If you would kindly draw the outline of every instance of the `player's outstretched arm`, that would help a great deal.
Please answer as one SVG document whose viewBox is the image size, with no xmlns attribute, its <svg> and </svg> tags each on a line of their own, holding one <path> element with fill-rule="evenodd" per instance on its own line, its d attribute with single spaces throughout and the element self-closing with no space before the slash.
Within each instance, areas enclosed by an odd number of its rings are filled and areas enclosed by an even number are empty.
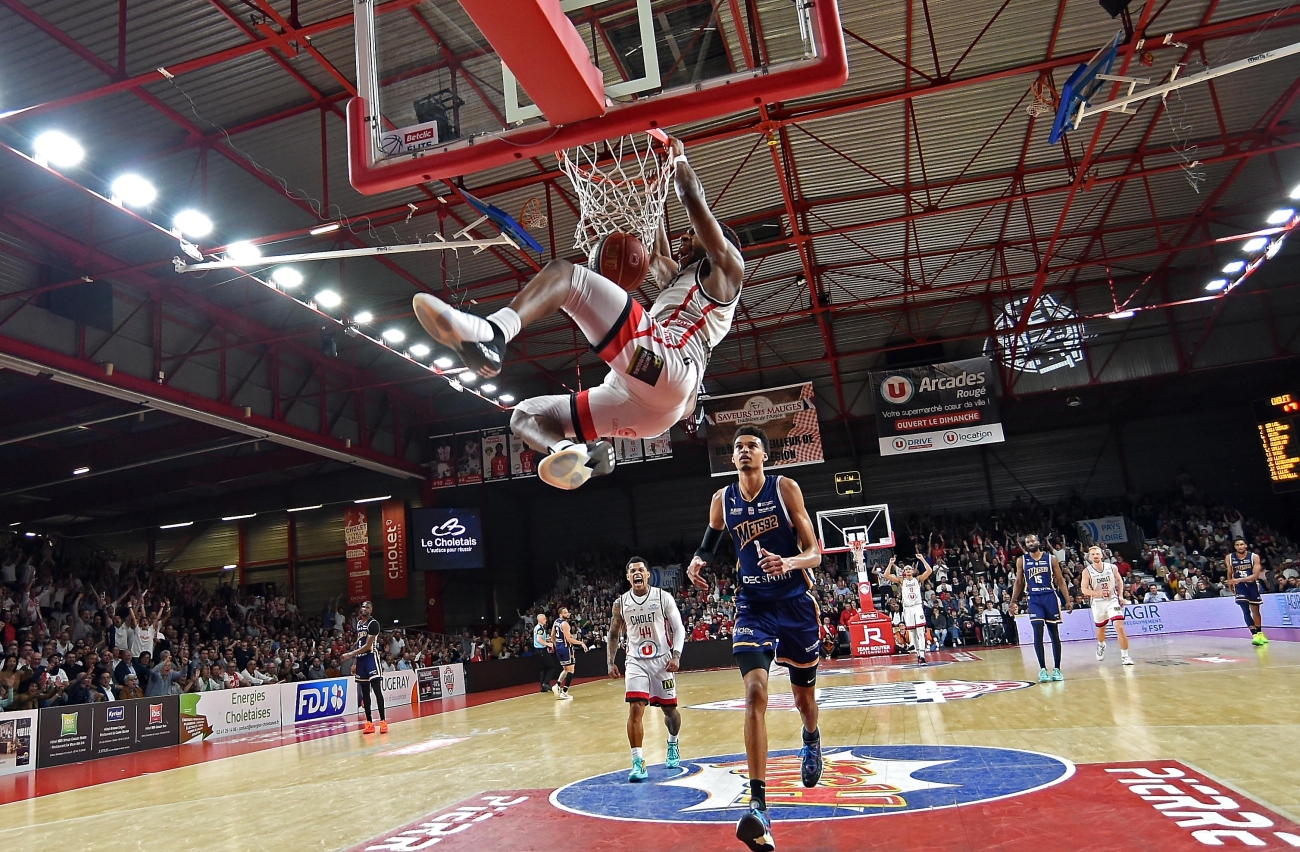
<svg viewBox="0 0 1300 852">
<path fill-rule="evenodd" d="M 744 262 L 739 250 L 727 240 L 721 227 L 709 208 L 702 184 L 686 159 L 683 142 L 673 137 L 670 141 L 670 150 L 675 158 L 674 187 L 678 199 L 685 207 L 696 238 L 706 251 L 711 265 L 721 275 L 711 276 L 704 286 L 707 294 L 718 302 L 731 303 L 739 293 L 743 278 Z"/>
<path fill-rule="evenodd" d="M 708 583 L 701 577 L 701 572 L 711 561 L 717 545 L 725 529 L 725 520 L 723 504 L 723 496 L 725 489 L 718 489 L 711 500 L 709 521 L 701 546 L 697 550 L 687 570 L 687 576 L 694 586 L 701 589 L 708 589 Z"/>
<path fill-rule="evenodd" d="M 901 577 L 895 574 L 892 570 L 896 563 L 896 557 L 891 556 L 888 566 L 879 570 L 879 575 L 881 579 L 890 583 L 901 583 Z"/>
<path fill-rule="evenodd" d="M 922 553 L 917 552 L 918 561 L 926 568 L 918 578 L 918 582 L 923 583 L 933 574 L 933 567 Z"/>
<path fill-rule="evenodd" d="M 663 288 L 667 286 L 677 274 L 679 270 L 679 265 L 674 259 L 670 241 L 667 235 L 665 226 L 662 221 L 655 233 L 655 240 L 650 261 L 650 273 L 657 286 Z"/>
<path fill-rule="evenodd" d="M 616 599 L 613 604 L 610 625 L 607 637 L 607 656 L 608 670 L 610 677 L 616 678 L 621 675 L 616 664 L 616 658 L 620 636 L 624 633 L 625 627 L 621 611 L 621 599 Z"/>
</svg>

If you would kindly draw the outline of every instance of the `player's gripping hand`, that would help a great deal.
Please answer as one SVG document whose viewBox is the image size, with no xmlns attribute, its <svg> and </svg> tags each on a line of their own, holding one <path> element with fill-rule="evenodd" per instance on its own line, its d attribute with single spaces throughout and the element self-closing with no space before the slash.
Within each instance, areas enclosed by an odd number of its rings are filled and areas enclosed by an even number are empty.
<svg viewBox="0 0 1300 852">
<path fill-rule="evenodd" d="M 704 590 L 708 590 L 709 584 L 701 577 L 701 572 L 708 564 L 697 555 L 692 560 L 687 569 L 687 576 L 695 587 Z"/>
<path fill-rule="evenodd" d="M 771 553 L 760 547 L 761 558 L 758 564 L 761 569 L 768 575 L 781 575 L 794 570 L 793 566 L 784 557 Z"/>
</svg>

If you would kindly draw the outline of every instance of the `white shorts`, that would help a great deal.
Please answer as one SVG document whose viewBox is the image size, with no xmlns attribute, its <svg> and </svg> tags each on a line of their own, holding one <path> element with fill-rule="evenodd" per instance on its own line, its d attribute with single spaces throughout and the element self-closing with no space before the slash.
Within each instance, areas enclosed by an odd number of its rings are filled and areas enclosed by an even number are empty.
<svg viewBox="0 0 1300 852">
<path fill-rule="evenodd" d="M 1094 624 L 1098 627 L 1102 627 L 1113 621 L 1124 621 L 1123 609 L 1117 598 L 1094 598 L 1091 602 L 1091 607 Z"/>
<path fill-rule="evenodd" d="M 593 349 L 611 368 L 602 385 L 575 394 L 538 396 L 522 401 L 516 407 L 524 413 L 545 416 L 557 421 L 568 437 L 583 442 L 606 438 L 654 438 L 692 413 L 709 354 L 698 335 L 680 347 L 669 344 L 662 328 L 629 293 L 610 280 L 582 266 L 574 265 L 572 290 L 561 309 L 575 321 Z"/>
<path fill-rule="evenodd" d="M 671 658 L 667 656 L 646 659 L 630 656 L 625 660 L 625 697 L 627 701 L 642 700 L 653 706 L 675 707 L 677 703 L 675 673 L 666 672 L 666 668 Z"/>
<path fill-rule="evenodd" d="M 924 608 L 921 604 L 916 606 L 907 606 L 903 607 L 903 616 L 904 624 L 907 629 L 924 628 L 926 624 Z"/>
</svg>

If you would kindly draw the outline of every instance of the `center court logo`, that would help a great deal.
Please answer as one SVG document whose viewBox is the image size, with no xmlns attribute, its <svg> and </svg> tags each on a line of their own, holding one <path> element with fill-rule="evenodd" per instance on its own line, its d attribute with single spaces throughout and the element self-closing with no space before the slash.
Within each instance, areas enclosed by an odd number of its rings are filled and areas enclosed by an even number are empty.
<svg viewBox="0 0 1300 852">
<path fill-rule="evenodd" d="M 868 817 L 962 806 L 1027 794 L 1063 782 L 1074 774 L 1074 765 L 1062 758 L 1026 751 L 984 747 L 917 745 L 881 745 L 826 749 L 822 780 L 816 788 L 805 789 L 800 782 L 800 761 L 797 750 L 773 752 L 768 761 L 767 800 L 774 821 L 824 820 Z M 552 805 L 573 813 L 611 819 L 644 822 L 732 822 L 749 807 L 745 755 L 737 754 L 684 760 L 679 770 L 651 767 L 648 784 L 628 785 L 625 770 L 585 779 L 556 790 L 551 796 Z"/>
<path fill-rule="evenodd" d="M 831 686 L 818 688 L 816 692 L 817 705 L 823 709 L 836 709 L 940 703 L 973 699 L 986 695 L 1028 688 L 1033 684 L 1023 681 L 976 681 L 948 680 Z M 695 705 L 689 709 L 721 710 L 745 710 L 744 698 L 738 698 Z M 791 693 L 780 693 L 769 696 L 768 710 L 797 710 Z"/>
<path fill-rule="evenodd" d="M 884 400 L 894 405 L 901 405 L 909 401 L 915 393 L 915 389 L 911 380 L 904 376 L 898 375 L 888 376 L 881 384 L 880 393 Z"/>
</svg>

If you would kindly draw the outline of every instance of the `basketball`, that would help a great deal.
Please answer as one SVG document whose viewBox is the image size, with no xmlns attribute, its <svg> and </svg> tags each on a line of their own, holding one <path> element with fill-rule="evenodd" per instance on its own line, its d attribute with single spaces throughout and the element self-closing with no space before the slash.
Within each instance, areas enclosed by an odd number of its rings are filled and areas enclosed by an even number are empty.
<svg viewBox="0 0 1300 852">
<path fill-rule="evenodd" d="M 636 288 L 643 282 L 648 271 L 649 255 L 645 248 L 636 236 L 623 232 L 615 231 L 605 236 L 593 247 L 588 266 L 593 270 L 615 282 L 622 288 L 629 291 Z"/>
</svg>

